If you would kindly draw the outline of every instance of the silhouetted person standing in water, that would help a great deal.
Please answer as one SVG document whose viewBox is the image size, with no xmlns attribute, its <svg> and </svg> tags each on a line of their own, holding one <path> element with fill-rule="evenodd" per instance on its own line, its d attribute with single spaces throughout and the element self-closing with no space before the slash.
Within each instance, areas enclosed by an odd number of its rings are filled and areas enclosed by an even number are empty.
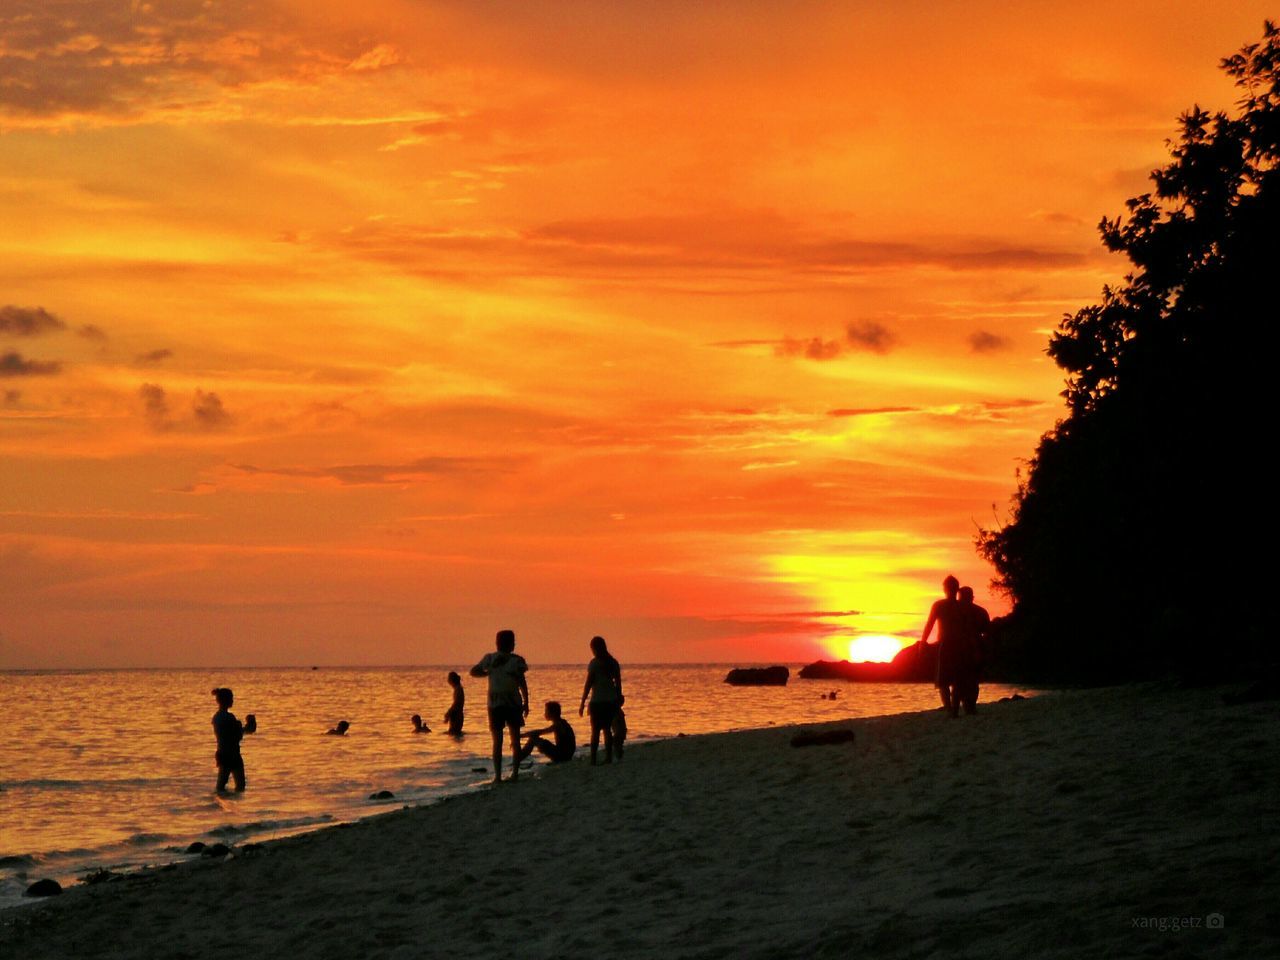
<svg viewBox="0 0 1280 960">
<path fill-rule="evenodd" d="M 464 712 L 465 694 L 461 682 L 460 674 L 450 671 L 446 677 L 453 692 L 451 707 L 443 714 L 443 719 L 448 725 L 446 734 L 457 737 L 462 735 Z"/>
<path fill-rule="evenodd" d="M 958 595 L 959 604 L 968 621 L 967 652 L 961 659 L 961 676 L 958 681 L 960 700 L 967 714 L 975 714 L 979 691 L 980 672 L 985 658 L 985 646 L 990 629 L 991 619 L 986 609 L 974 603 L 974 589 L 966 586 L 960 588 Z"/>
<path fill-rule="evenodd" d="M 921 637 L 921 643 L 926 644 L 934 625 L 938 626 L 938 655 L 937 684 L 944 707 L 955 717 L 959 715 L 959 701 L 956 688 L 958 671 L 963 671 L 962 662 L 968 647 L 966 641 L 969 630 L 969 614 L 961 607 L 957 597 L 959 582 L 954 576 L 949 575 L 943 580 L 944 598 L 933 603 Z"/>
<path fill-rule="evenodd" d="M 579 710 L 581 717 L 590 697 L 591 748 L 590 752 L 592 765 L 596 765 L 600 736 L 604 735 L 606 756 L 604 762 L 611 763 L 614 755 L 613 723 L 616 713 L 624 702 L 620 666 L 618 662 L 608 651 L 606 641 L 597 635 L 590 642 L 590 648 L 594 656 L 589 664 Z"/>
<path fill-rule="evenodd" d="M 494 783 L 501 782 L 502 755 L 504 729 L 509 730 L 511 738 L 513 767 L 510 780 L 518 780 L 520 753 L 520 729 L 529 710 L 526 679 L 527 664 L 522 657 L 514 653 L 515 635 L 510 629 L 497 632 L 495 643 L 496 652 L 488 654 L 469 672 L 475 677 L 488 676 L 488 704 L 489 722 L 493 740 Z"/>
<path fill-rule="evenodd" d="M 247 723 L 243 724 L 229 711 L 234 701 L 233 691 L 229 688 L 216 688 L 211 691 L 220 709 L 211 717 L 216 739 L 215 761 L 218 769 L 216 792 L 225 793 L 228 779 L 233 779 L 235 792 L 243 792 L 246 784 L 245 772 L 240 747 L 243 736 L 254 732 L 256 725 L 253 715 L 246 717 Z"/>
</svg>

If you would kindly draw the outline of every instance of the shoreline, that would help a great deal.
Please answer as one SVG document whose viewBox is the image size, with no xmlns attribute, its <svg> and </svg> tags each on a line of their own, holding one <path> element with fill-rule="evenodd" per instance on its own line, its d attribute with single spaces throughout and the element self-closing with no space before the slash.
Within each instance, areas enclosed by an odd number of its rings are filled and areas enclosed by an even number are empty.
<svg viewBox="0 0 1280 960">
<path fill-rule="evenodd" d="M 274 840 L 225 861 L 198 861 L 144 870 L 112 883 L 71 886 L 61 897 L 0 911 L 0 957 L 133 956 L 205 957 L 233 948 L 244 958 L 298 949 L 322 957 L 492 956 L 549 957 L 595 951 L 620 956 L 846 956 L 861 948 L 885 956 L 919 956 L 953 942 L 986 952 L 1048 956 L 1162 952 L 1171 933 L 1131 925 L 1132 920 L 1224 916 L 1223 929 L 1181 928 L 1185 948 L 1213 956 L 1256 956 L 1280 950 L 1267 918 L 1277 890 L 1272 868 L 1280 843 L 1265 827 L 1280 798 L 1280 710 L 1275 703 L 1224 706 L 1218 693 L 1149 685 L 1056 693 L 1019 702 L 983 704 L 978 715 L 953 721 L 934 711 L 656 740 L 631 745 L 621 765 L 541 767 L 539 776 Z M 798 729 L 853 728 L 855 744 L 794 749 L 788 742 Z"/>
</svg>

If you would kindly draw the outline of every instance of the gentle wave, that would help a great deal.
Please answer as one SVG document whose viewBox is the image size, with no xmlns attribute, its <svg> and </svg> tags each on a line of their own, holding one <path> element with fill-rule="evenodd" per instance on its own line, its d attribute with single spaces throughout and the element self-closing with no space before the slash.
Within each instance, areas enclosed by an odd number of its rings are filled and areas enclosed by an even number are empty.
<svg viewBox="0 0 1280 960">
<path fill-rule="evenodd" d="M 271 831 L 287 830 L 336 822 L 336 818 L 328 813 L 317 816 L 258 821 L 242 824 L 230 824 L 212 828 L 204 833 L 208 836 L 218 838 L 233 838 Z"/>
<path fill-rule="evenodd" d="M 151 787 L 174 782 L 172 778 L 130 778 L 108 779 L 57 779 L 37 778 L 33 779 L 6 781 L 0 781 L 0 790 L 74 790 L 107 789 L 129 787 Z"/>
</svg>

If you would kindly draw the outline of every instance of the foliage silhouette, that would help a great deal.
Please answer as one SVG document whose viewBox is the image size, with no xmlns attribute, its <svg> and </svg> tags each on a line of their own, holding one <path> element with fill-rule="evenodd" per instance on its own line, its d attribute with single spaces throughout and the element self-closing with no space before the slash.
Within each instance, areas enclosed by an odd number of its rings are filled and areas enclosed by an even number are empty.
<svg viewBox="0 0 1280 960">
<path fill-rule="evenodd" d="M 1272 545 L 1261 529 L 1270 509 L 1261 415 L 1269 406 L 1280 276 L 1280 30 L 1268 20 L 1262 39 L 1220 62 L 1242 92 L 1235 115 L 1194 107 L 1182 115 L 1168 165 L 1151 173 L 1154 190 L 1126 201 L 1127 215 L 1100 221 L 1102 242 L 1133 265 L 1120 289 L 1103 288 L 1101 302 L 1064 317 L 1048 347 L 1049 354 L 1066 373 L 1067 416 L 1041 439 L 1015 494 L 1008 524 L 979 532 L 978 549 L 998 571 L 995 583 L 1014 599 L 1014 612 L 999 625 L 998 672 L 1030 678 L 1094 682 L 1176 673 L 1205 675 L 1255 662 L 1261 655 L 1263 551 Z"/>
</svg>

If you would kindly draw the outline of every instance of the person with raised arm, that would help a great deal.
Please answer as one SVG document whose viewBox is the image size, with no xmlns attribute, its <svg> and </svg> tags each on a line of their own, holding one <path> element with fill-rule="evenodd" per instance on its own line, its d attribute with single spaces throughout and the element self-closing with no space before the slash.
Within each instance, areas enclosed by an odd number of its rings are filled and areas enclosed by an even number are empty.
<svg viewBox="0 0 1280 960">
<path fill-rule="evenodd" d="M 510 630 L 502 630 L 497 633 L 495 641 L 496 651 L 486 655 L 469 672 L 474 677 L 488 677 L 488 702 L 489 724 L 493 739 L 494 784 L 501 783 L 503 743 L 504 731 L 510 731 L 513 767 L 510 781 L 518 780 L 521 747 L 520 742 L 520 729 L 529 711 L 529 696 L 525 677 L 528 667 L 524 658 L 514 653 L 516 635 Z"/>
</svg>

